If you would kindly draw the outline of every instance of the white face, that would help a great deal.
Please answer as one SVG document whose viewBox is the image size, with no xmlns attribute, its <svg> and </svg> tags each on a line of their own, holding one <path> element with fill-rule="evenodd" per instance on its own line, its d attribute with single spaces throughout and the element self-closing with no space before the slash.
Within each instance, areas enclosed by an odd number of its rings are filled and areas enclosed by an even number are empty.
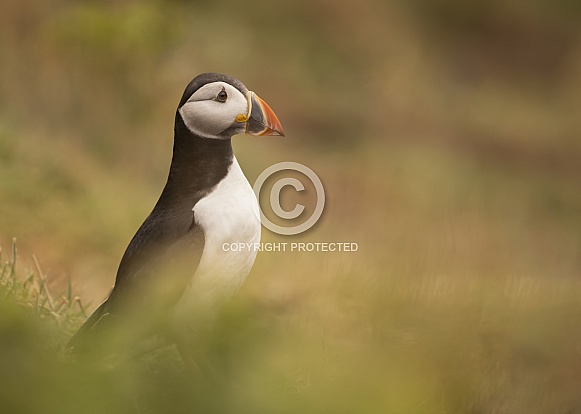
<svg viewBox="0 0 581 414">
<path fill-rule="evenodd" d="M 248 116 L 249 109 L 249 105 L 247 97 L 237 89 L 228 83 L 222 82 L 214 82 L 205 85 L 198 89 L 179 110 L 183 120 L 188 129 L 200 137 L 216 139 L 227 138 L 219 134 L 233 126 L 241 127 L 233 132 L 235 133 L 244 133 L 245 123 L 236 121 L 237 116 L 241 115 Z"/>
</svg>

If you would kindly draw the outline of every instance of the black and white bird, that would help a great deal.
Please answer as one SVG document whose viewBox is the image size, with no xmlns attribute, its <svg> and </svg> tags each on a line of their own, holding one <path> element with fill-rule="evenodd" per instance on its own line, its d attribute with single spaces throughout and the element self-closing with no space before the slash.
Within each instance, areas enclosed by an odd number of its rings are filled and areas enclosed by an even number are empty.
<svg viewBox="0 0 581 414">
<path fill-rule="evenodd" d="M 223 248 L 226 243 L 259 243 L 261 227 L 257 200 L 233 153 L 231 138 L 237 134 L 266 135 L 284 135 L 281 124 L 271 108 L 238 80 L 222 74 L 204 73 L 194 78 L 186 87 L 176 112 L 175 121 L 173 154 L 167 182 L 155 206 L 130 242 L 120 262 L 114 286 L 108 298 L 94 312 L 68 343 L 71 349 L 89 349 L 103 330 L 110 329 L 121 335 L 128 329 L 139 337 L 191 345 L 196 341 L 202 322 L 210 320 L 223 302 L 237 291 L 247 276 L 255 260 L 256 252 L 252 249 L 237 251 Z"/>
</svg>

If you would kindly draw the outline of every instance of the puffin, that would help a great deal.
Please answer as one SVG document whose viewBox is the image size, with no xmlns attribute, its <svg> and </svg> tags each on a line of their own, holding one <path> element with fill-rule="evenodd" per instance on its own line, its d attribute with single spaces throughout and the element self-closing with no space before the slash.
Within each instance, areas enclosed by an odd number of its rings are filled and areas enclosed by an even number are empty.
<svg viewBox="0 0 581 414">
<path fill-rule="evenodd" d="M 175 114 L 173 153 L 167 181 L 157 202 L 128 245 L 119 264 L 114 285 L 106 300 L 94 311 L 68 342 L 67 349 L 90 351 L 97 347 L 107 348 L 109 353 L 134 348 L 135 353 L 154 349 L 165 344 L 177 344 L 182 357 L 195 365 L 195 349 L 207 327 L 212 325 L 223 304 L 236 293 L 252 268 L 257 253 L 253 249 L 233 251 L 224 247 L 232 243 L 248 243 L 253 246 L 260 242 L 261 226 L 257 199 L 233 152 L 232 137 L 238 134 L 262 136 L 284 136 L 282 125 L 269 105 L 237 79 L 220 73 L 204 73 L 195 77 L 186 87 Z"/>
</svg>

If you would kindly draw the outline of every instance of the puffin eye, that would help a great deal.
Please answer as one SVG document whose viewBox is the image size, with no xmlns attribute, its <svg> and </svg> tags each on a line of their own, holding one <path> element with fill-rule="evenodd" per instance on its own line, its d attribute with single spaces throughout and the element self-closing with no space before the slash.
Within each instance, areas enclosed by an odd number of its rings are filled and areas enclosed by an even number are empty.
<svg viewBox="0 0 581 414">
<path fill-rule="evenodd" d="M 216 100 L 223 103 L 224 102 L 226 102 L 228 96 L 225 90 L 223 90 L 219 92 L 216 98 Z"/>
</svg>

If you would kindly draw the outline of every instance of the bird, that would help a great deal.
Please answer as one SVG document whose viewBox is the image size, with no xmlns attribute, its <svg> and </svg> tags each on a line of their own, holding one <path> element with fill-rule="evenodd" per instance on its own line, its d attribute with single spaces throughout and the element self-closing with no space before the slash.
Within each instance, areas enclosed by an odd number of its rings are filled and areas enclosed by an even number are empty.
<svg viewBox="0 0 581 414">
<path fill-rule="evenodd" d="M 183 358 L 192 361 L 196 342 L 203 340 L 204 326 L 211 325 L 223 304 L 237 292 L 252 268 L 257 252 L 252 249 L 224 249 L 227 243 L 260 243 L 261 227 L 258 201 L 233 152 L 232 137 L 237 134 L 264 136 L 284 136 L 282 125 L 269 105 L 237 79 L 220 73 L 204 73 L 195 77 L 185 89 L 175 113 L 173 152 L 167 181 L 156 204 L 129 243 L 119 264 L 114 285 L 106 300 L 93 312 L 67 343 L 67 348 L 74 351 L 91 349 L 107 342 L 109 352 L 148 343 L 144 348 L 151 349 L 163 344 L 177 344 Z M 106 331 L 115 332 L 116 336 L 102 334 Z"/>
</svg>

